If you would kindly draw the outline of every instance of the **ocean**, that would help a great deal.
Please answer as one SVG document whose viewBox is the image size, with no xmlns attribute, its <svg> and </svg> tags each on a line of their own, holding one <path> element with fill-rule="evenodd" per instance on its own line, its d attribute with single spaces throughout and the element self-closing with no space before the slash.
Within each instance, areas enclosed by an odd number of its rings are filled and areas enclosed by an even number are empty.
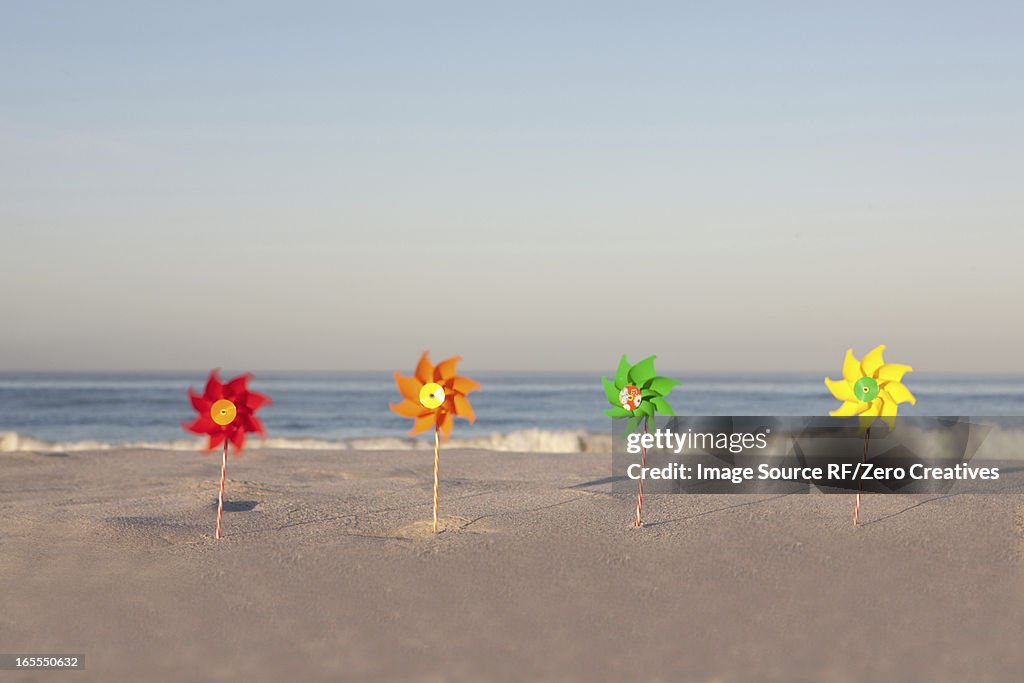
<svg viewBox="0 0 1024 683">
<path fill-rule="evenodd" d="M 190 385 L 201 393 L 207 373 L 31 373 L 0 373 L 0 436 L 0 450 L 35 448 L 41 440 L 63 450 L 114 447 L 125 444 L 194 449 L 197 440 L 179 426 L 195 415 L 185 393 Z M 400 400 L 392 375 L 384 372 L 350 373 L 328 372 L 277 373 L 257 373 L 250 388 L 271 395 L 274 404 L 259 412 L 268 430 L 268 445 L 303 448 L 324 448 L 358 441 L 361 447 L 371 447 L 374 440 L 389 446 L 404 442 L 411 421 L 389 411 L 388 403 Z M 473 373 L 483 389 L 470 395 L 478 419 L 474 426 L 457 419 L 455 437 L 473 440 L 529 434 L 527 447 L 537 447 L 536 441 L 574 434 L 609 434 L 611 420 L 601 413 L 607 405 L 598 375 L 541 373 Z M 708 374 L 686 377 L 668 398 L 679 415 L 823 415 L 837 405 L 818 375 L 732 375 Z M 907 383 L 918 398 L 917 406 L 901 405 L 901 415 L 1024 416 L 1024 378 L 981 376 L 908 376 Z M 433 438 L 429 433 L 419 438 L 424 444 Z"/>
</svg>

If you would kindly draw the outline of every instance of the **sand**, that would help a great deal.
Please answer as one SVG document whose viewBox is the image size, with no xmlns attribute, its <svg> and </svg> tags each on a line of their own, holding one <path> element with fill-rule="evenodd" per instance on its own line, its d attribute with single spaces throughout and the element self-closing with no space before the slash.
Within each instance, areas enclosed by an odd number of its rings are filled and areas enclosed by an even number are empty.
<svg viewBox="0 0 1024 683">
<path fill-rule="evenodd" d="M 1024 578 L 1021 571 L 1023 507 L 1018 495 L 867 496 L 861 529 L 851 528 L 852 495 L 648 496 L 645 529 L 630 529 L 633 500 L 609 494 L 610 456 L 590 454 L 523 454 L 449 450 L 442 453 L 442 534 L 430 534 L 431 455 L 418 451 L 253 451 L 230 463 L 224 540 L 212 539 L 219 457 L 156 451 L 104 451 L 59 455 L 0 453 L 0 652 L 85 653 L 85 672 L 0 672 L 0 681 L 395 681 L 917 681 L 1017 681 L 1024 677 Z"/>
</svg>

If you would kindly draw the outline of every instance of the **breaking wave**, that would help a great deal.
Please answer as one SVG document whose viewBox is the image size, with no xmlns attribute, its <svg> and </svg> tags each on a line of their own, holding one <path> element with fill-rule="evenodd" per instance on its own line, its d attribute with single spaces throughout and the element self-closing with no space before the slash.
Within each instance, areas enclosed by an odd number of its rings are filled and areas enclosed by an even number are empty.
<svg viewBox="0 0 1024 683">
<path fill-rule="evenodd" d="M 531 428 L 504 433 L 494 433 L 466 438 L 453 438 L 445 444 L 445 448 L 475 449 L 502 452 L 541 453 L 612 453 L 611 433 L 598 433 L 581 430 L 548 430 Z M 189 451 L 202 450 L 206 437 L 163 440 L 112 442 L 93 440 L 67 441 L 49 441 L 15 432 L 0 432 L 0 452 L 37 452 L 41 453 L 101 451 L 119 449 Z M 402 437 L 356 437 L 339 440 L 271 437 L 265 440 L 249 439 L 246 449 L 315 450 L 323 451 L 368 450 L 433 450 L 433 440 Z M 975 458 L 990 458 L 1024 460 L 1024 428 L 992 425 L 975 454 Z M 946 452 L 948 435 L 926 431 L 921 434 L 926 450 Z"/>
<path fill-rule="evenodd" d="M 497 433 L 471 438 L 454 438 L 445 444 L 445 448 L 463 448 L 510 452 L 567 453 L 589 452 L 611 453 L 611 434 L 598 434 L 584 431 L 525 429 L 503 434 Z M 0 452 L 78 452 L 123 449 L 143 449 L 189 451 L 201 449 L 206 439 L 187 438 L 163 441 L 110 442 L 89 440 L 61 442 L 49 441 L 14 432 L 0 432 Z M 399 437 L 382 437 L 330 440 L 307 438 L 272 438 L 264 440 L 250 439 L 246 445 L 247 449 L 320 450 L 432 450 L 433 442 Z"/>
</svg>

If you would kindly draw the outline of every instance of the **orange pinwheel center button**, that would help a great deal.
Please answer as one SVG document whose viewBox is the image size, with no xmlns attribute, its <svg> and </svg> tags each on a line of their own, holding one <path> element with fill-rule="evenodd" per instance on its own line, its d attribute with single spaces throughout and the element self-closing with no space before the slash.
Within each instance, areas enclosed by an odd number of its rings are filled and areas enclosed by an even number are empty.
<svg viewBox="0 0 1024 683">
<path fill-rule="evenodd" d="M 210 412 L 211 417 L 216 424 L 223 426 L 231 424 L 234 420 L 237 414 L 237 410 L 235 404 L 230 401 L 225 399 L 217 400 L 211 407 Z"/>
<path fill-rule="evenodd" d="M 622 407 L 628 410 L 636 410 L 642 402 L 641 391 L 636 385 L 627 385 L 620 391 L 619 400 Z"/>
<path fill-rule="evenodd" d="M 436 409 L 444 403 L 446 395 L 443 387 L 439 383 L 430 382 L 422 386 L 419 393 L 419 401 L 425 407 L 432 410 Z"/>
</svg>

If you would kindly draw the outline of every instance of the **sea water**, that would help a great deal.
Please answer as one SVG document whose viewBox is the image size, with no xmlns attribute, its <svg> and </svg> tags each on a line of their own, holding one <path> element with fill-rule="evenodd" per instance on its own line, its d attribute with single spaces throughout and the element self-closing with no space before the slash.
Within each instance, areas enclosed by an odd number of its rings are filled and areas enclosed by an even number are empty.
<svg viewBox="0 0 1024 683">
<path fill-rule="evenodd" d="M 0 373 L 0 435 L 0 450 L 27 449 L 37 440 L 59 444 L 61 448 L 105 448 L 129 443 L 166 447 L 194 448 L 196 438 L 184 432 L 180 424 L 195 417 L 185 392 L 191 384 L 200 394 L 206 381 L 205 372 L 177 373 Z M 259 411 L 274 446 L 325 448 L 356 441 L 361 447 L 415 445 L 404 438 L 412 422 L 389 411 L 387 403 L 401 400 L 390 372 L 344 373 L 332 372 L 258 373 L 249 386 L 272 397 L 274 404 Z M 608 406 L 598 374 L 473 373 L 483 388 L 469 396 L 478 418 L 475 425 L 456 420 L 457 437 L 480 440 L 503 434 L 505 442 L 524 449 L 572 450 L 573 434 L 609 434 L 611 420 L 601 412 Z M 683 384 L 668 397 L 676 412 L 685 415 L 821 415 L 836 407 L 836 403 L 818 375 L 683 375 Z M 901 405 L 901 415 L 1024 415 L 1024 377 L 907 375 L 907 383 L 918 398 L 917 406 Z M 427 433 L 420 442 L 433 439 Z M 516 441 L 515 435 L 530 435 Z"/>
</svg>

